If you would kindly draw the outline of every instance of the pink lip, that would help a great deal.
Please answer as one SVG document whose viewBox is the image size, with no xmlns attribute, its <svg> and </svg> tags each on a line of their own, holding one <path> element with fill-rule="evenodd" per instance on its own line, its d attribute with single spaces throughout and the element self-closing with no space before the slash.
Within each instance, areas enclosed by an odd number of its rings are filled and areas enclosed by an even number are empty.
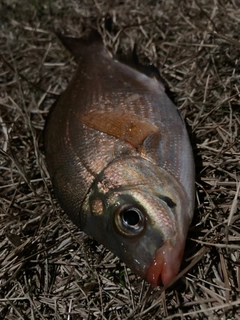
<svg viewBox="0 0 240 320">
<path fill-rule="evenodd" d="M 176 242 L 174 246 L 172 246 L 169 240 L 166 240 L 164 244 L 158 249 L 152 262 L 148 269 L 146 278 L 148 282 L 152 284 L 152 286 L 156 287 L 159 285 L 168 285 L 175 277 L 178 273 L 181 263 L 185 245 L 185 241 L 179 240 L 177 236 Z"/>
</svg>

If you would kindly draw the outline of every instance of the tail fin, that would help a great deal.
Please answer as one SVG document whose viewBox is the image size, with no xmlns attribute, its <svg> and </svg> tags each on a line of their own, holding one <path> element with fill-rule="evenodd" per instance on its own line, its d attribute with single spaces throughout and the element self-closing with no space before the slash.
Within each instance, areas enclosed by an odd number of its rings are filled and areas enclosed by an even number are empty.
<svg viewBox="0 0 240 320">
<path fill-rule="evenodd" d="M 70 51 L 73 56 L 77 59 L 81 58 L 82 56 L 90 54 L 94 52 L 96 53 L 96 50 L 101 50 L 105 47 L 104 46 L 101 35 L 95 30 L 93 28 L 91 31 L 87 36 L 80 38 L 68 36 L 60 32 L 55 32 L 55 33 L 65 47 Z"/>
</svg>

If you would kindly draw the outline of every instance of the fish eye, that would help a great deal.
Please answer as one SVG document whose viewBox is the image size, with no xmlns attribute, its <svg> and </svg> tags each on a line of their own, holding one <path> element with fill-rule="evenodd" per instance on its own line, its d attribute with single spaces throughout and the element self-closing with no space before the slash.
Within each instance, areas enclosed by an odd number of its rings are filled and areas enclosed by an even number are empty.
<svg viewBox="0 0 240 320">
<path fill-rule="evenodd" d="M 143 231 L 145 227 L 146 219 L 145 215 L 141 209 L 137 207 L 130 205 L 124 205 L 117 209 L 117 210 L 115 214 L 115 224 L 118 230 L 125 235 L 131 236 L 138 235 Z"/>
</svg>

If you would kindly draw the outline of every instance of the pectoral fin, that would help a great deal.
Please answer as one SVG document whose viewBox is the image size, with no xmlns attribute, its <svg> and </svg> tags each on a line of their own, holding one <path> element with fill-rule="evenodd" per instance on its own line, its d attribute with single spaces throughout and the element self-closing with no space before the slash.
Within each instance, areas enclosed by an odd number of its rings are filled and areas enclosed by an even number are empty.
<svg viewBox="0 0 240 320">
<path fill-rule="evenodd" d="M 86 113 L 79 116 L 81 122 L 85 125 L 91 128 L 123 140 L 129 143 L 136 148 L 141 145 L 146 138 L 153 133 L 157 133 L 159 130 L 156 126 L 152 124 L 147 120 L 143 120 L 137 116 L 129 113 L 104 112 L 98 111 L 94 111 L 92 112 Z"/>
</svg>

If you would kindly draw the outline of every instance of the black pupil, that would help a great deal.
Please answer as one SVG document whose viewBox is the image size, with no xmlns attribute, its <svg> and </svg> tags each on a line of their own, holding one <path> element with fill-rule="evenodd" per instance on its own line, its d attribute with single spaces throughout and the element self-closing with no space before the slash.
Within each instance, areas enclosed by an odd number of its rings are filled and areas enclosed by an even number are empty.
<svg viewBox="0 0 240 320">
<path fill-rule="evenodd" d="M 139 224 L 140 220 L 140 214 L 138 210 L 133 208 L 134 209 L 126 209 L 128 210 L 124 211 L 123 216 L 124 222 L 130 226 L 135 226 Z"/>
</svg>

